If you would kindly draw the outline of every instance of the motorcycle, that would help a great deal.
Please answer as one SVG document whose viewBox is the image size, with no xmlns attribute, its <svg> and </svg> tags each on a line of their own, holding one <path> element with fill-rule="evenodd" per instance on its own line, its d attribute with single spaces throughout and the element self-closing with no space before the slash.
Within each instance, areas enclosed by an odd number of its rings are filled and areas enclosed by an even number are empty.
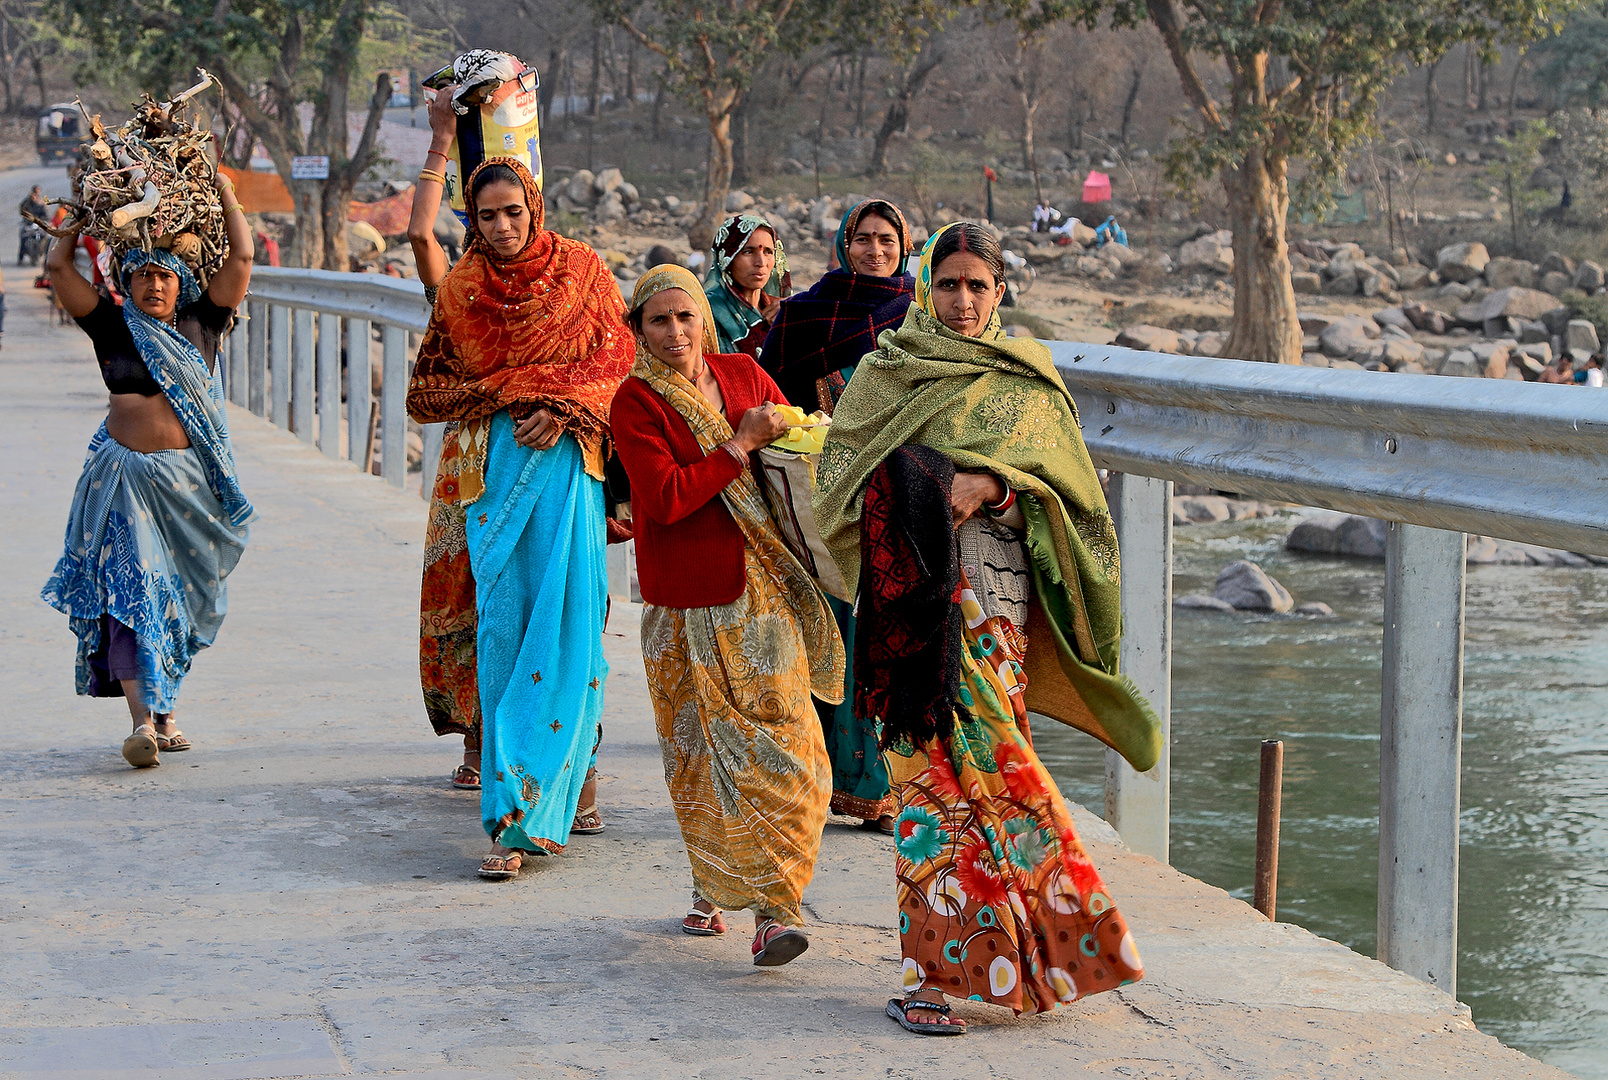
<svg viewBox="0 0 1608 1080">
<path fill-rule="evenodd" d="M 22 219 L 19 226 L 19 248 L 17 265 L 39 265 L 45 256 L 49 245 L 49 237 L 38 224 Z"/>
</svg>

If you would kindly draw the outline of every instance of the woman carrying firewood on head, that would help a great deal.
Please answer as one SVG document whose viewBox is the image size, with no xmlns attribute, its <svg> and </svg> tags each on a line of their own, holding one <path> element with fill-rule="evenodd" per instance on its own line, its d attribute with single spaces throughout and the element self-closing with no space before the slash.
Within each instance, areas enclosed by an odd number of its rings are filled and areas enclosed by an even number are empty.
<svg viewBox="0 0 1608 1080">
<path fill-rule="evenodd" d="M 216 368 L 218 347 L 248 289 L 253 259 L 250 229 L 228 177 L 217 173 L 213 180 L 220 201 L 228 251 L 204 284 L 184 258 L 162 248 L 129 247 L 115 261 L 123 305 L 100 292 L 73 265 L 83 219 L 76 219 L 57 239 L 45 263 L 56 297 L 91 339 L 110 400 L 108 416 L 92 439 L 73 500 L 63 554 L 42 596 L 69 617 L 78 641 L 76 687 L 79 695 L 126 698 L 134 726 L 122 754 L 135 768 L 159 765 L 159 754 L 192 748 L 173 718 L 179 691 L 196 652 L 212 643 L 226 613 L 226 580 L 243 552 L 253 511 L 238 483 Z"/>
</svg>

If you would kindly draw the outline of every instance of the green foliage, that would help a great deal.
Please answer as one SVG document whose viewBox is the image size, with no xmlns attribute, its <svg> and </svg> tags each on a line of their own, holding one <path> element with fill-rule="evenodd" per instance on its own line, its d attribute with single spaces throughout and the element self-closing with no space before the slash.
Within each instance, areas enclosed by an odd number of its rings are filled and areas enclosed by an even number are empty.
<svg viewBox="0 0 1608 1080">
<path fill-rule="evenodd" d="M 1594 0 L 1572 13 L 1563 24 L 1557 34 L 1540 40 L 1532 51 L 1537 61 L 1539 80 L 1556 106 L 1586 105 L 1596 107 L 1608 105 L 1608 0 Z"/>
<path fill-rule="evenodd" d="M 1235 167 L 1253 152 L 1269 160 L 1303 162 L 1306 168 L 1293 198 L 1298 208 L 1323 204 L 1350 150 L 1376 132 L 1375 117 L 1383 95 L 1408 62 L 1424 65 L 1464 42 L 1493 58 L 1499 44 L 1532 42 L 1548 35 L 1581 0 L 1275 0 L 1184 0 L 1169 3 L 1134 0 L 1065 0 L 1082 20 L 1104 15 L 1119 27 L 1154 21 L 1174 60 L 1197 123 L 1187 137 L 1176 143 L 1168 161 L 1168 179 L 1181 186 Z M 1195 57 L 1208 57 L 1225 65 L 1228 79 L 1208 81 Z"/>
</svg>

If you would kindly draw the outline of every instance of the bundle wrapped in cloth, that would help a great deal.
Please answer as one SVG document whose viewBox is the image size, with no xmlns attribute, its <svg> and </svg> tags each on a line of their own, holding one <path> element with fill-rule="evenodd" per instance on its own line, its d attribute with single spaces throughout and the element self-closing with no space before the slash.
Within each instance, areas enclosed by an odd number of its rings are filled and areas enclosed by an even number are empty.
<svg viewBox="0 0 1608 1080">
<path fill-rule="evenodd" d="M 157 102 L 148 93 L 134 108 L 134 116 L 115 130 L 107 131 L 98 114 L 88 118 L 91 139 L 81 148 L 79 162 L 73 167 L 75 223 L 110 250 L 115 267 L 130 250 L 169 250 L 190 268 L 203 290 L 228 253 L 222 204 L 214 185 L 216 167 L 205 150 L 213 138 L 209 127 L 198 126 L 190 115 L 190 102 L 214 83 L 214 77 L 201 68 L 198 83 L 167 101 Z"/>
</svg>

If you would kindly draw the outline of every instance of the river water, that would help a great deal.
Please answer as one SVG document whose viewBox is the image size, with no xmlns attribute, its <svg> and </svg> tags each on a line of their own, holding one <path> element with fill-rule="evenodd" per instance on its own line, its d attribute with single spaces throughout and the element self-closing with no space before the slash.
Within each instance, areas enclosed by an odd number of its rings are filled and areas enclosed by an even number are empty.
<svg viewBox="0 0 1608 1080">
<path fill-rule="evenodd" d="M 1458 992 L 1482 1031 L 1585 1080 L 1608 1080 L 1608 570 L 1488 566 L 1468 569 Z M 1251 900 L 1260 739 L 1285 740 L 1278 916 L 1372 957 L 1376 943 L 1377 821 L 1383 563 L 1285 552 L 1281 542 L 1297 516 L 1175 529 L 1175 595 L 1210 591 L 1218 569 L 1233 559 L 1252 558 L 1303 601 L 1326 601 L 1336 617 L 1305 619 L 1174 610 L 1172 863 L 1180 870 Z M 1097 810 L 1103 805 L 1103 755 L 1092 739 L 1043 721 L 1035 727 L 1038 747 L 1068 796 Z"/>
</svg>

